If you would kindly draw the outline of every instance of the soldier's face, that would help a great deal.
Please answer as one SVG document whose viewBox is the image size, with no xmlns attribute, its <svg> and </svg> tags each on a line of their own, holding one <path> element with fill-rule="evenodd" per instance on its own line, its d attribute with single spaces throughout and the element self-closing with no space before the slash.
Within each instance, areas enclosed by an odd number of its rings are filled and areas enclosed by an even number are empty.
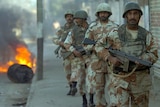
<svg viewBox="0 0 160 107">
<path fill-rule="evenodd" d="M 141 15 L 141 13 L 137 10 L 131 10 L 127 12 L 125 17 L 127 21 L 127 24 L 132 25 L 138 25 Z"/>
<path fill-rule="evenodd" d="M 77 25 L 80 26 L 83 24 L 83 19 L 79 18 L 75 18 L 74 20 Z"/>
<path fill-rule="evenodd" d="M 99 11 L 98 16 L 101 22 L 102 21 L 108 21 L 109 13 L 105 11 L 101 12 L 100 13 Z"/>
<path fill-rule="evenodd" d="M 65 18 L 68 23 L 72 23 L 73 21 L 73 15 L 69 14 L 65 16 Z"/>
</svg>

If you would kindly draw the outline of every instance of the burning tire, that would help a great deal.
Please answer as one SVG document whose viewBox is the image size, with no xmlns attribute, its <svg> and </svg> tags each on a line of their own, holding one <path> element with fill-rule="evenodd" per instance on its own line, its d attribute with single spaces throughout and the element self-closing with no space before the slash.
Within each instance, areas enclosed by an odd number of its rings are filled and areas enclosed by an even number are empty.
<svg viewBox="0 0 160 107">
<path fill-rule="evenodd" d="M 34 74 L 31 68 L 26 65 L 14 64 L 12 65 L 8 68 L 8 70 L 7 75 L 10 80 L 16 83 L 30 83 L 34 75 Z"/>
</svg>

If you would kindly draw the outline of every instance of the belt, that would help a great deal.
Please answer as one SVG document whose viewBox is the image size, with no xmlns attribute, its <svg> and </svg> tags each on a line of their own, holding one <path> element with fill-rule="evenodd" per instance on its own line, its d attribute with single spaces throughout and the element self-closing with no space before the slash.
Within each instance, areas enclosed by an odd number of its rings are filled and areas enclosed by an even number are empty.
<svg viewBox="0 0 160 107">
<path fill-rule="evenodd" d="M 113 72 L 117 74 L 118 72 L 122 72 L 127 73 L 131 72 L 133 68 L 129 68 L 129 70 L 128 71 L 124 71 L 123 68 L 119 67 L 114 67 L 114 71 Z M 139 72 L 147 70 L 149 70 L 149 67 L 142 67 L 137 69 L 136 68 L 135 72 Z"/>
<path fill-rule="evenodd" d="M 146 68 L 141 68 L 134 70 L 138 72 L 139 71 L 149 70 L 149 67 L 144 67 Z"/>
</svg>

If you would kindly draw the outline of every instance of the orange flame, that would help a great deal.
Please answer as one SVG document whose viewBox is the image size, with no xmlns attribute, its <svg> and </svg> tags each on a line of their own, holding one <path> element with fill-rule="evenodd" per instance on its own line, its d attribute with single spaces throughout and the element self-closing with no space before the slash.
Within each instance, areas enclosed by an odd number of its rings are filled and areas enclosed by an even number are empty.
<svg viewBox="0 0 160 107">
<path fill-rule="evenodd" d="M 7 64 L 0 65 L 0 72 L 7 72 L 9 66 L 10 66 L 15 63 L 22 64 L 26 65 L 33 69 L 35 68 L 36 64 L 35 58 L 33 58 L 32 53 L 27 49 L 28 48 L 23 45 L 18 45 L 16 49 L 16 54 L 14 58 L 14 60 L 11 60 L 6 63 Z"/>
</svg>

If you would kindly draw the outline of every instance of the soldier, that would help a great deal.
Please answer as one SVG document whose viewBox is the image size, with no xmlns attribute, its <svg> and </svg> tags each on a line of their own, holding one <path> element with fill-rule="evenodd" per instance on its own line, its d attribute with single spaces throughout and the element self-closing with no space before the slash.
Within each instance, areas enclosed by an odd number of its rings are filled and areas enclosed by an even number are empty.
<svg viewBox="0 0 160 107">
<path fill-rule="evenodd" d="M 95 45 L 85 45 L 85 49 L 92 52 L 91 59 L 88 69 L 87 80 L 89 81 L 87 85 L 90 89 L 90 92 L 88 93 L 93 93 L 92 91 L 95 87 L 95 91 L 96 103 L 95 102 L 96 107 L 106 107 L 107 103 L 106 104 L 105 91 L 105 77 L 107 73 L 106 64 L 106 62 L 99 57 L 102 56 L 103 52 L 99 52 L 101 49 L 102 48 L 95 50 Z M 91 23 L 86 33 L 85 38 L 89 38 L 90 39 L 98 42 L 103 36 L 107 36 L 111 30 L 113 30 L 116 26 L 117 28 L 117 24 L 116 24 L 108 18 L 112 15 L 112 14 L 110 6 L 106 3 L 102 3 L 97 6 L 96 14 L 95 14 L 97 17 L 97 19 L 95 22 Z"/>
<path fill-rule="evenodd" d="M 57 31 L 56 35 L 53 39 L 53 43 L 56 43 L 54 44 L 59 45 L 57 49 L 55 50 L 55 54 L 59 54 L 59 49 L 61 54 L 61 55 L 63 58 L 63 64 L 64 70 L 66 74 L 66 78 L 70 87 L 69 92 L 68 91 L 67 95 L 71 95 L 71 89 L 72 85 L 70 81 L 71 73 L 71 60 L 67 51 L 64 47 L 64 43 L 63 43 L 65 40 L 68 34 L 71 30 L 75 24 L 74 25 L 73 15 L 74 17 L 74 12 L 71 10 L 67 10 L 64 15 L 64 17 L 66 21 L 66 24 L 65 22 L 64 26 L 61 27 L 60 30 Z"/>
<path fill-rule="evenodd" d="M 72 95 L 75 95 L 77 91 L 77 90 L 76 86 L 78 82 L 79 90 L 79 91 L 82 97 L 83 102 L 82 107 L 87 107 L 87 101 L 85 91 L 86 93 L 85 83 L 85 79 L 86 75 L 85 70 L 85 62 L 83 56 L 85 54 L 85 50 L 84 52 L 82 42 L 83 41 L 85 34 L 86 31 L 88 27 L 87 19 L 88 15 L 84 10 L 80 10 L 75 13 L 74 18 L 76 24 L 70 33 L 67 37 L 65 41 L 66 49 L 67 49 L 72 52 L 72 61 L 71 65 L 72 71 L 71 80 L 73 84 L 72 91 Z"/>
<path fill-rule="evenodd" d="M 106 51 L 104 55 L 103 54 L 103 59 L 107 61 L 110 66 L 108 67 L 109 77 L 108 89 L 110 99 L 110 103 L 109 107 L 148 107 L 149 105 L 149 91 L 151 87 L 151 83 L 150 68 L 139 61 L 139 62 L 127 59 L 122 56 L 115 56 L 109 53 L 109 49 L 103 48 L 103 52 L 104 50 Z M 112 31 L 109 41 L 106 41 L 107 36 L 103 38 L 99 44 L 99 46 L 103 43 L 109 43 L 112 48 L 124 53 L 127 55 L 133 56 L 141 59 L 142 60 L 146 61 L 146 60 L 151 62 L 154 63 L 156 62 L 158 58 L 157 49 L 158 45 L 155 39 L 150 32 L 143 28 L 144 27 L 139 26 L 139 21 L 143 13 L 138 4 L 134 2 L 128 2 L 125 6 L 124 10 L 123 17 L 126 21 L 126 23 L 119 27 L 117 31 L 116 30 Z M 98 42 L 97 44 L 97 49 L 98 47 Z"/>
</svg>

